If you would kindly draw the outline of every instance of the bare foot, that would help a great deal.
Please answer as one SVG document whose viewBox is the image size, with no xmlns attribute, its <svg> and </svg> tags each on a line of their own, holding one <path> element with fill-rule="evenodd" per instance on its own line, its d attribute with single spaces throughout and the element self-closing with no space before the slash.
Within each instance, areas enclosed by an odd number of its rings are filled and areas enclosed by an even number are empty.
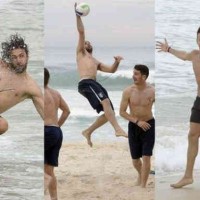
<svg viewBox="0 0 200 200">
<path fill-rule="evenodd" d="M 193 179 L 191 178 L 182 178 L 180 181 L 174 184 L 169 185 L 174 188 L 182 188 L 182 187 L 193 183 Z"/>
<path fill-rule="evenodd" d="M 92 142 L 91 141 L 91 133 L 89 131 L 85 130 L 82 132 L 82 134 L 87 140 L 88 145 L 91 147 L 93 146 Z"/>
<path fill-rule="evenodd" d="M 120 137 L 120 136 L 128 138 L 128 135 L 125 133 L 126 132 L 121 129 L 118 130 L 117 129 L 115 133 L 116 137 Z"/>
</svg>

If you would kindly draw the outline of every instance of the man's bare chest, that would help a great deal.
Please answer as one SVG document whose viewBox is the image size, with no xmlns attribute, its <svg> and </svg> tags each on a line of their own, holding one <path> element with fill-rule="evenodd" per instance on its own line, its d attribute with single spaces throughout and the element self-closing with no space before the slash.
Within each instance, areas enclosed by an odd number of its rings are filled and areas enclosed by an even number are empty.
<svg viewBox="0 0 200 200">
<path fill-rule="evenodd" d="M 24 96 L 26 92 L 26 87 L 27 83 L 24 80 L 10 74 L 5 72 L 6 73 L 0 73 L 0 91 L 4 97 L 11 98 L 22 98 L 22 96 Z"/>
<path fill-rule="evenodd" d="M 145 91 L 141 92 L 135 92 L 131 93 L 130 100 L 131 105 L 136 106 L 145 106 L 152 105 L 153 101 L 154 98 L 152 93 L 149 91 Z"/>
</svg>

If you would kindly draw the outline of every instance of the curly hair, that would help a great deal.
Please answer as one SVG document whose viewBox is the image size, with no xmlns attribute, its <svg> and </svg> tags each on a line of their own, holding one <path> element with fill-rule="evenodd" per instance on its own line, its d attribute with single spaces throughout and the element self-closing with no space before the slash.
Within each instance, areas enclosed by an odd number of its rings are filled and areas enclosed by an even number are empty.
<svg viewBox="0 0 200 200">
<path fill-rule="evenodd" d="M 12 50 L 22 48 L 20 49 L 24 49 L 27 55 L 29 54 L 28 46 L 27 45 L 22 37 L 16 33 L 16 34 L 10 36 L 9 41 L 3 42 L 1 44 L 2 50 L 1 54 L 2 58 L 2 60 L 7 61 L 11 60 L 10 59 L 10 55 Z"/>
</svg>

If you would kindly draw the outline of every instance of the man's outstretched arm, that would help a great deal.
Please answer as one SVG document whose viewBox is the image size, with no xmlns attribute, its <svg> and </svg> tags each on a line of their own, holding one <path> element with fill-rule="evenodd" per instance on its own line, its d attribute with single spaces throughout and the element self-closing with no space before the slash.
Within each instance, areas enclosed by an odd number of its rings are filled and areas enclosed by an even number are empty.
<svg viewBox="0 0 200 200">
<path fill-rule="evenodd" d="M 43 120 L 44 118 L 44 97 L 42 93 L 42 91 L 35 81 L 32 80 L 30 84 L 31 86 L 27 89 L 29 89 L 28 94 L 29 96 L 32 100 L 35 107 L 37 111 L 40 115 Z"/>
<path fill-rule="evenodd" d="M 42 93 L 40 89 L 40 92 L 38 89 L 36 96 L 35 94 L 32 98 L 33 104 L 34 104 L 36 109 L 40 115 L 43 120 L 44 118 L 44 98 Z"/>
<path fill-rule="evenodd" d="M 79 52 L 83 52 L 84 54 L 85 48 L 85 32 L 83 23 L 81 17 L 76 14 L 76 17 L 77 28 L 79 35 L 79 39 L 77 49 L 77 53 Z M 76 6 L 77 4 L 76 2 L 74 7 L 75 7 L 76 10 Z M 76 11 L 74 12 L 76 13 Z"/>
<path fill-rule="evenodd" d="M 169 46 L 167 41 L 166 38 L 164 42 L 161 42 L 157 41 L 156 44 L 156 49 L 158 49 L 158 52 L 166 52 L 170 53 L 180 59 L 185 61 L 186 60 L 191 61 L 192 59 L 192 54 L 193 54 L 192 52 L 188 52 L 179 50 L 177 50 Z"/>
<path fill-rule="evenodd" d="M 99 63 L 98 68 L 98 70 L 103 72 L 112 73 L 116 72 L 120 63 L 123 58 L 124 57 L 119 56 L 115 56 L 114 59 L 115 59 L 114 63 L 110 66 L 111 65 L 102 64 L 104 63 Z"/>
</svg>

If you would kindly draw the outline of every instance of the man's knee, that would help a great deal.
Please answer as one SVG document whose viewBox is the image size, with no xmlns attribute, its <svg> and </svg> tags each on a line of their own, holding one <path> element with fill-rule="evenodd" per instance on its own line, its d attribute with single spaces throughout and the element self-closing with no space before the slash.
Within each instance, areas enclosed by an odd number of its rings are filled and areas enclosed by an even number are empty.
<svg viewBox="0 0 200 200">
<path fill-rule="evenodd" d="M 52 177 L 54 176 L 54 167 L 49 165 L 46 165 L 45 163 L 45 168 L 44 166 L 45 172 L 46 174 Z"/>
<path fill-rule="evenodd" d="M 104 106 L 111 106 L 110 101 L 107 97 L 106 99 L 105 99 L 100 103 Z"/>
<path fill-rule="evenodd" d="M 188 136 L 188 140 L 191 141 L 195 141 L 199 139 L 200 133 L 193 129 L 190 129 Z"/>
<path fill-rule="evenodd" d="M 0 117 L 0 135 L 4 133 L 8 130 L 8 124 L 6 120 L 4 118 Z"/>
<path fill-rule="evenodd" d="M 142 157 L 143 163 L 145 166 L 150 166 L 151 160 L 151 156 L 144 156 Z"/>
<path fill-rule="evenodd" d="M 188 135 L 188 139 L 191 140 L 198 140 L 198 139 L 200 136 L 200 124 L 198 123 L 190 123 L 190 130 Z"/>
<path fill-rule="evenodd" d="M 101 102 L 101 103 L 103 107 L 104 111 L 111 112 L 111 113 L 115 113 L 112 107 L 110 100 L 107 98 L 105 99 Z"/>
<path fill-rule="evenodd" d="M 140 167 L 141 167 L 142 164 L 140 159 L 135 159 L 131 160 L 133 161 L 133 166 L 137 168 Z"/>
<path fill-rule="evenodd" d="M 188 135 L 188 140 L 192 142 L 194 142 L 198 141 L 199 138 L 199 134 L 195 133 L 197 132 L 192 132 L 190 131 Z"/>
</svg>

